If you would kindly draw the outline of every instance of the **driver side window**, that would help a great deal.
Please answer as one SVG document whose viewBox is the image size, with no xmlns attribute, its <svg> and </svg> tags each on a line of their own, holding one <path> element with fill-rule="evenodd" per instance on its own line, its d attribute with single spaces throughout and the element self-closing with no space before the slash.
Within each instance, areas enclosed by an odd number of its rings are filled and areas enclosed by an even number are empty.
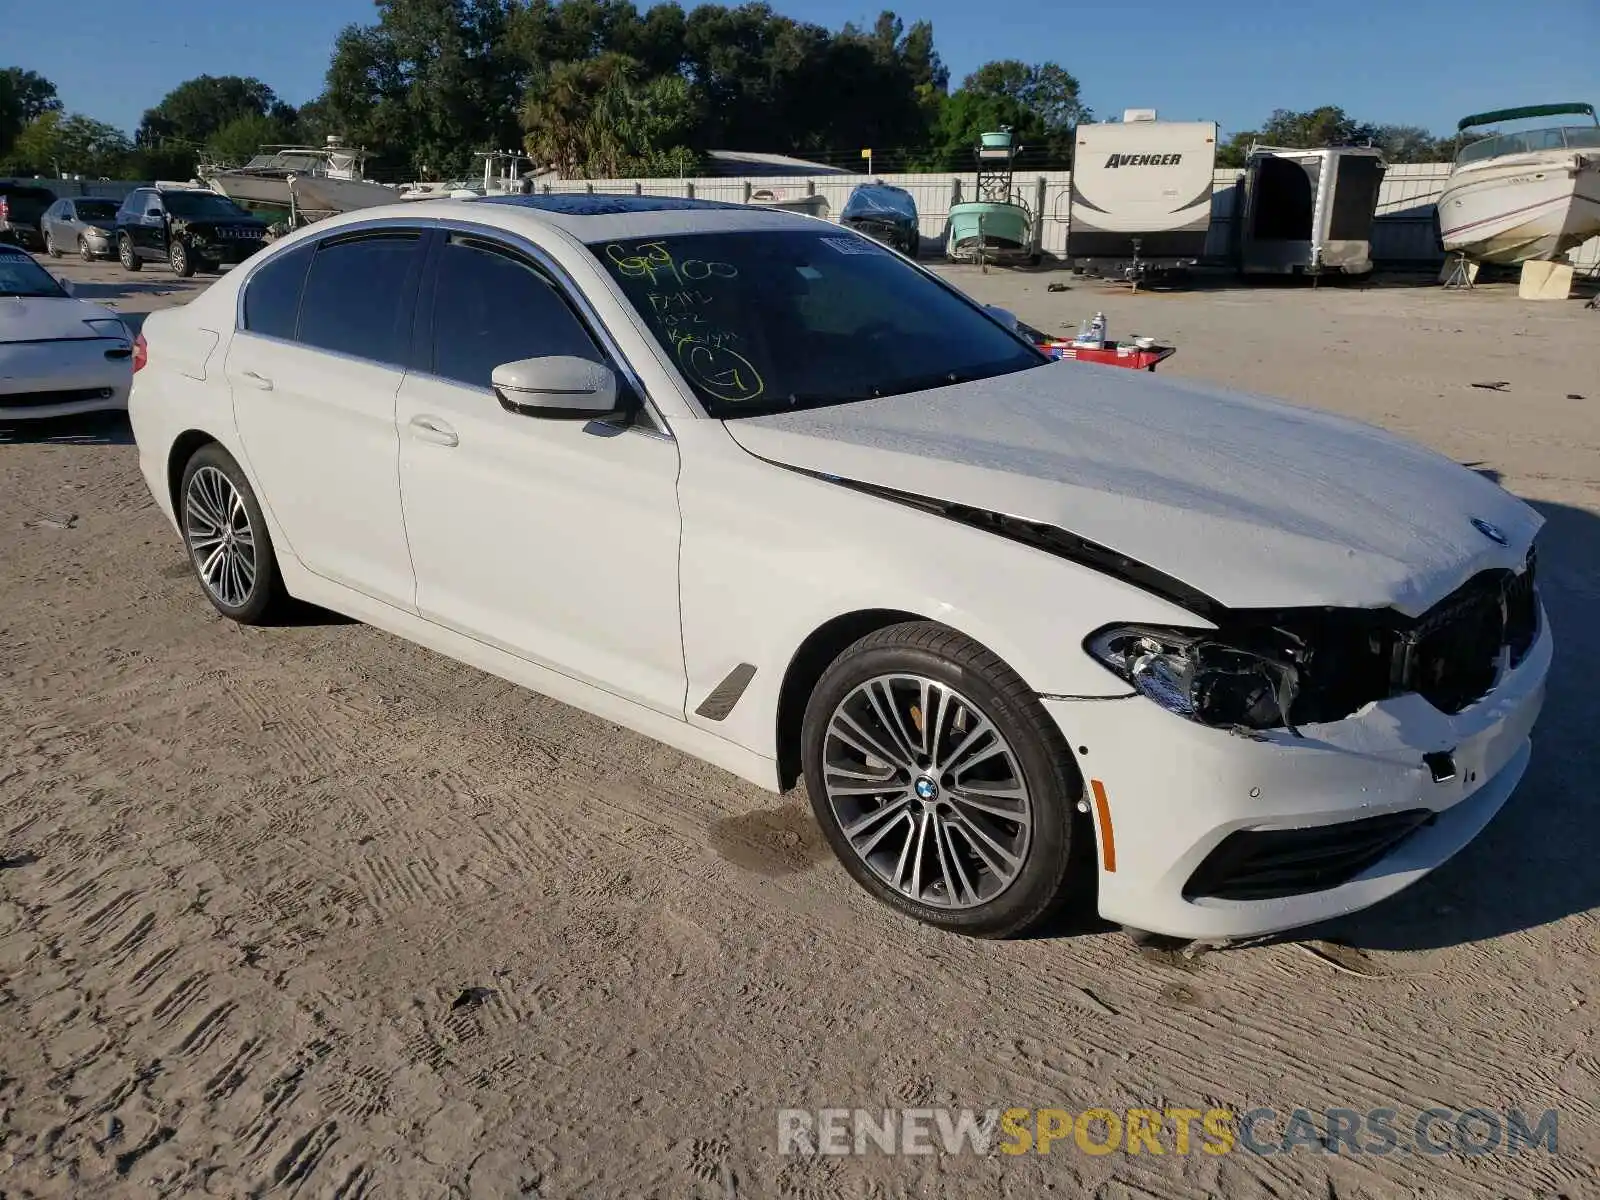
<svg viewBox="0 0 1600 1200">
<path fill-rule="evenodd" d="M 605 357 L 556 287 L 534 264 L 495 242 L 453 233 L 439 253 L 433 304 L 432 374 L 460 383 L 488 390 L 495 366 L 528 358 L 569 355 L 605 364 Z"/>
</svg>

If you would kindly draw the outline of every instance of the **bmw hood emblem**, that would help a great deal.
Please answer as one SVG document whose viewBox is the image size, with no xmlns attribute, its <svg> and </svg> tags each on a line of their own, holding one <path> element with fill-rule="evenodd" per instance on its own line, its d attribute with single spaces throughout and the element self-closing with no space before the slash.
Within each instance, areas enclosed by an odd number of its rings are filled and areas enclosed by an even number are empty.
<svg viewBox="0 0 1600 1200">
<path fill-rule="evenodd" d="M 1470 521 L 1474 528 L 1498 545 L 1504 546 L 1508 545 L 1508 537 L 1499 527 L 1483 519 L 1474 517 Z"/>
</svg>

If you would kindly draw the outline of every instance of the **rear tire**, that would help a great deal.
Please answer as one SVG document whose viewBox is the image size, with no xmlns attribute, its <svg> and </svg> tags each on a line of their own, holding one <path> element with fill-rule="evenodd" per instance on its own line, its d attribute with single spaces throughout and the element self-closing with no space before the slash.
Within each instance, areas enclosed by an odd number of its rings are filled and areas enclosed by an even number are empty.
<svg viewBox="0 0 1600 1200">
<path fill-rule="evenodd" d="M 177 500 L 179 522 L 192 565 L 208 599 L 223 616 L 245 625 L 269 624 L 281 615 L 288 602 L 262 511 L 240 466 L 218 443 L 210 443 L 198 449 L 185 466 Z"/>
<path fill-rule="evenodd" d="M 815 816 L 841 864 L 872 896 L 907 916 L 951 932 L 994 938 L 1015 936 L 1042 922 L 1070 893 L 1072 885 L 1093 883 L 1092 837 L 1075 811 L 1083 786 L 1070 749 L 1027 685 L 998 657 L 963 635 L 932 622 L 911 622 L 879 630 L 852 644 L 825 672 L 808 702 L 802 726 L 802 764 Z M 862 751 L 868 741 L 884 753 Z"/>
<path fill-rule="evenodd" d="M 136 251 L 128 234 L 123 234 L 118 239 L 118 255 L 119 261 L 124 270 L 134 272 L 141 270 L 143 264 Z"/>
<path fill-rule="evenodd" d="M 53 234 L 48 232 L 44 234 L 44 244 L 46 252 L 51 258 L 60 258 L 62 254 L 55 244 Z"/>
</svg>

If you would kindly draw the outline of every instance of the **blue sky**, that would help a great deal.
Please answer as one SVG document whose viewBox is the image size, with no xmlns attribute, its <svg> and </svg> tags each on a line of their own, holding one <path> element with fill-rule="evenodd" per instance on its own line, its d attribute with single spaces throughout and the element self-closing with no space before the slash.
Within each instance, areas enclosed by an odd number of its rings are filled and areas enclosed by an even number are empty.
<svg viewBox="0 0 1600 1200">
<path fill-rule="evenodd" d="M 929 18 L 954 81 L 990 58 L 1054 59 L 1079 77 L 1086 102 L 1104 116 L 1132 107 L 1156 107 L 1164 119 L 1217 119 L 1226 132 L 1252 128 L 1275 107 L 1301 109 L 1334 102 L 1362 120 L 1422 125 L 1443 134 L 1465 113 L 1512 105 L 1577 100 L 1600 103 L 1600 0 L 1236 0 L 1228 5 L 1195 0 L 1114 0 L 1081 6 L 1037 0 L 922 0 L 896 8 L 904 20 Z M 201 73 L 257 75 L 291 103 L 302 103 L 318 93 L 334 39 L 343 25 L 375 18 L 371 0 L 172 0 L 76 0 L 65 6 L 44 0 L 0 0 L 0 65 L 25 65 L 56 81 L 66 107 L 132 130 L 142 113 L 178 82 Z M 881 6 L 858 0 L 773 0 L 777 10 L 835 28 L 849 19 L 869 24 Z"/>
</svg>

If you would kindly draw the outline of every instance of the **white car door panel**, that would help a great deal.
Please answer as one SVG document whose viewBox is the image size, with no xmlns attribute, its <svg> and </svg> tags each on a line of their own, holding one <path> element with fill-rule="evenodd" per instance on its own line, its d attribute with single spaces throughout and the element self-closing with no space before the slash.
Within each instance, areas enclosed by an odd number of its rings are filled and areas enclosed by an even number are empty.
<svg viewBox="0 0 1600 1200">
<path fill-rule="evenodd" d="M 532 417 L 507 411 L 487 384 L 493 365 L 546 354 L 576 353 L 598 359 L 601 355 L 553 286 L 528 263 L 492 246 L 454 237 L 439 249 L 432 323 L 435 373 L 411 372 L 401 386 L 398 407 L 401 494 L 420 614 L 445 626 L 662 712 L 682 716 L 685 684 L 678 602 L 678 449 L 671 439 L 600 422 Z"/>
<path fill-rule="evenodd" d="M 277 259 L 245 285 L 244 325 L 231 341 L 225 368 L 233 396 L 236 423 L 249 465 L 261 484 L 261 501 L 271 511 L 292 551 L 311 572 L 413 612 L 415 581 L 406 540 L 398 484 L 399 441 L 395 413 L 422 255 L 421 236 L 392 234 L 329 240 L 299 262 L 303 285 L 296 288 L 294 254 Z M 285 296 L 296 298 L 298 318 L 291 330 L 280 308 Z M 359 308 L 345 304 L 345 289 L 360 289 Z M 371 357 L 342 352 L 344 348 L 366 351 Z M 282 263 L 280 276 L 267 274 Z"/>
<path fill-rule="evenodd" d="M 684 679 L 677 601 L 678 520 L 676 503 L 677 449 L 671 441 L 575 421 L 547 420 L 506 413 L 488 391 L 412 374 L 402 387 L 400 473 L 406 528 L 417 580 L 417 609 L 422 616 L 662 711 L 682 712 Z"/>
</svg>

